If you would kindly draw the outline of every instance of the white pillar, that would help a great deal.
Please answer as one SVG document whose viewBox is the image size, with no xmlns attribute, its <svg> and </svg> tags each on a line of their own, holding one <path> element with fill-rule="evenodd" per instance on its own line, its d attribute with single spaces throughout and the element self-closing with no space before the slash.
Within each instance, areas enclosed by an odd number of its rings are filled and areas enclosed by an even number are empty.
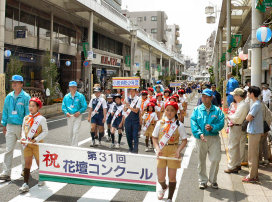
<svg viewBox="0 0 272 202">
<path fill-rule="evenodd" d="M 5 14 L 6 4 L 6 0 L 0 0 L 0 74 L 3 74 L 4 72 L 4 49 L 5 33 Z"/>
<path fill-rule="evenodd" d="M 88 69 L 87 67 L 87 73 L 85 77 L 85 80 L 89 79 L 88 80 L 88 84 L 89 88 L 87 93 L 89 101 L 91 98 L 92 93 L 93 95 L 93 82 L 92 67 L 92 63 L 91 61 Z M 89 51 L 92 51 L 93 49 L 93 12 L 90 12 L 89 15 L 89 24 L 88 37 L 89 47 Z M 87 79 L 86 77 L 87 75 Z"/>
<path fill-rule="evenodd" d="M 222 45 L 223 43 L 222 39 L 223 41 L 222 37 L 223 39 L 223 29 L 221 26 L 219 29 L 219 62 L 220 60 L 219 67 L 219 78 L 221 81 L 222 75 L 222 66 L 223 66 L 221 61 L 222 53 L 223 55 L 223 50 Z"/>
<path fill-rule="evenodd" d="M 131 59 L 130 72 L 130 76 L 133 76 L 133 70 L 135 62 L 135 54 L 137 43 L 136 35 L 136 31 L 134 30 L 132 31 L 131 32 Z"/>
<path fill-rule="evenodd" d="M 140 52 L 140 61 L 141 59 L 140 63 L 141 67 L 140 66 L 141 70 L 140 68 L 141 72 L 141 77 L 143 78 L 144 71 L 144 67 L 143 54 L 143 49 L 141 49 Z"/>
<path fill-rule="evenodd" d="M 227 0 L 227 49 L 228 49 L 231 42 L 231 0 Z M 227 50 L 226 55 L 226 60 L 229 61 L 230 59 L 230 54 Z M 226 65 L 226 78 L 227 80 L 227 75 L 230 71 L 230 67 L 227 67 Z M 252 7 L 255 8 L 255 7 L 256 6 Z M 253 2 L 255 2 L 254 0 Z"/>
<path fill-rule="evenodd" d="M 149 50 L 149 82 L 151 86 L 152 80 L 152 49 L 150 45 Z"/>
<path fill-rule="evenodd" d="M 256 37 L 256 32 L 258 28 L 262 25 L 262 18 L 263 18 L 262 14 L 259 10 L 255 8 L 255 1 L 252 1 L 252 29 L 251 38 L 252 36 L 251 44 L 252 48 L 251 71 L 251 85 L 261 87 L 262 73 L 262 53 L 261 42 L 258 41 Z"/>
<path fill-rule="evenodd" d="M 161 52 L 160 60 L 160 64 L 161 72 L 159 72 L 159 75 L 163 75 L 161 74 L 162 70 L 162 57 L 163 57 Z"/>
<path fill-rule="evenodd" d="M 177 62 L 175 60 L 174 66 L 175 64 L 174 68 L 175 66 L 175 70 L 176 80 L 178 80 L 177 71 Z"/>
<path fill-rule="evenodd" d="M 215 49 L 214 58 L 214 73 L 216 86 L 218 86 L 218 62 L 219 64 L 218 57 L 218 43 L 216 43 L 215 46 L 214 51 Z"/>
</svg>

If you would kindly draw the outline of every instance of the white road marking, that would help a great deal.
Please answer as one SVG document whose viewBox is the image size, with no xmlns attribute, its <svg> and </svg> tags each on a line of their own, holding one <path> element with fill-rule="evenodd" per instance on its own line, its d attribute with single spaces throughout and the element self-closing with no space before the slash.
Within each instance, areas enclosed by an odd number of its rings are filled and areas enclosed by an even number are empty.
<svg viewBox="0 0 272 202">
<path fill-rule="evenodd" d="M 12 202 L 19 202 L 17 201 L 24 202 L 42 202 L 44 201 L 57 192 L 65 186 L 67 185 L 66 183 L 52 182 L 45 182 L 45 185 L 41 187 L 40 187 L 37 185 L 36 185 L 30 189 L 28 193 L 22 194 L 19 195 L 11 200 L 9 201 Z"/>
<path fill-rule="evenodd" d="M 120 189 L 111 188 L 101 187 L 93 187 L 83 195 L 78 201 L 79 202 L 90 202 L 88 201 L 97 202 L 107 202 L 111 201 L 114 197 L 120 190 Z"/>
</svg>

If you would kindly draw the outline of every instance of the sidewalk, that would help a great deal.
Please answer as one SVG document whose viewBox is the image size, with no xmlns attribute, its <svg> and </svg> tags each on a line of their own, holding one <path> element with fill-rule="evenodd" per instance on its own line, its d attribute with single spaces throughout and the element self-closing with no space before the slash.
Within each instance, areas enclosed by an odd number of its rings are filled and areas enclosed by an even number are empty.
<svg viewBox="0 0 272 202">
<path fill-rule="evenodd" d="M 247 202 L 272 202 L 272 163 L 267 167 L 260 166 L 259 171 L 259 175 L 260 183 L 256 184 L 242 183 L 242 178 L 248 174 L 248 167 L 242 167 L 242 171 L 239 172 L 239 174 L 228 174 L 224 173 L 224 170 L 227 169 L 228 155 L 227 150 L 228 140 L 228 136 L 224 129 L 220 135 L 221 139 L 221 158 L 218 175 L 218 180 L 219 189 L 217 190 L 210 187 L 204 190 L 200 190 L 198 186 L 198 177 L 197 166 L 198 162 L 197 155 L 197 150 L 195 147 L 193 150 L 188 167 L 184 169 L 176 201 L 181 202 L 198 202 L 202 201 L 207 202 L 223 201 L 234 202 L 238 201 Z M 210 164 L 208 157 L 207 158 L 207 173 L 209 172 Z M 190 108 L 193 108 L 197 105 L 191 104 Z M 188 122 L 188 129 L 190 129 L 190 125 Z"/>
</svg>

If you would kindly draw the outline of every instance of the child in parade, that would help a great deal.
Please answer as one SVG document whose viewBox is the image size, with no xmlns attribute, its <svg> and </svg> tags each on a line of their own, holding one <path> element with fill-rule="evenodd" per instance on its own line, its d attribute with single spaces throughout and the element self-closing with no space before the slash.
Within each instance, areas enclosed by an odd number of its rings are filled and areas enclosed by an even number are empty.
<svg viewBox="0 0 272 202">
<path fill-rule="evenodd" d="M 171 157 L 180 158 L 181 151 L 186 147 L 187 141 L 188 136 L 185 131 L 184 125 L 179 121 L 177 116 L 178 106 L 176 102 L 170 101 L 165 104 L 165 116 L 162 120 L 158 121 L 152 134 L 155 150 L 158 158 L 157 163 L 157 170 L 158 180 L 162 188 L 158 192 L 158 198 L 159 200 L 163 199 L 165 192 L 169 187 L 168 199 L 167 201 L 171 202 L 175 190 L 176 184 L 176 175 L 177 169 L 181 167 L 181 162 L 177 160 L 173 160 L 159 159 L 160 156 L 167 157 Z M 166 185 L 165 179 L 166 175 L 166 167 L 168 167 L 169 185 Z M 179 146 L 179 139 L 181 139 L 181 143 Z"/>
<path fill-rule="evenodd" d="M 183 118 L 183 120 L 186 115 L 187 107 L 187 99 L 185 95 L 185 91 L 184 89 L 180 89 L 178 92 L 180 104 L 181 102 L 183 109 L 181 112 L 181 114 Z M 185 120 L 181 121 L 184 122 L 184 121 Z"/>
<path fill-rule="evenodd" d="M 158 119 L 161 120 L 164 110 L 164 106 L 163 95 L 162 93 L 158 93 L 156 96 L 157 100 L 158 112 L 157 111 Z"/>
<path fill-rule="evenodd" d="M 115 148 L 119 149 L 120 147 L 122 136 L 124 122 L 124 118 L 123 114 L 124 106 L 121 101 L 121 95 L 119 94 L 115 94 L 114 97 L 115 104 L 112 113 L 112 118 L 113 116 L 111 123 L 111 138 L 112 142 L 111 147 L 112 148 L 116 147 Z M 118 142 L 115 146 L 115 133 L 117 129 L 118 131 Z"/>
<path fill-rule="evenodd" d="M 107 127 L 108 137 L 107 141 L 109 142 L 111 139 L 111 123 L 113 116 L 112 114 L 114 106 L 115 106 L 115 103 L 113 101 L 113 96 L 112 94 L 108 94 L 106 98 L 107 100 L 107 113 L 106 117 Z"/>
<path fill-rule="evenodd" d="M 147 97 L 148 95 L 148 91 L 144 90 L 141 92 L 141 102 L 140 115 L 139 113 L 140 119 L 140 128 L 142 124 L 142 117 L 144 114 L 146 107 L 149 102 L 149 101 Z"/>
<path fill-rule="evenodd" d="M 145 135 L 146 139 L 145 138 L 146 147 L 145 152 L 148 152 L 150 149 L 152 152 L 153 148 L 152 134 L 155 127 L 155 125 L 158 120 L 157 114 L 155 111 L 155 105 L 153 102 L 149 102 L 147 105 L 146 113 L 142 116 L 143 122 L 142 133 Z M 149 145 L 149 140 L 150 138 L 151 146 L 149 146 Z"/>
<path fill-rule="evenodd" d="M 29 104 L 29 110 L 30 114 L 24 118 L 22 128 L 22 133 L 21 144 L 23 145 L 24 149 L 25 168 L 24 169 L 24 183 L 20 189 L 19 190 L 19 191 L 24 192 L 28 192 L 29 190 L 29 185 L 28 185 L 33 156 L 34 156 L 37 164 L 39 167 L 39 146 L 31 143 L 42 143 L 44 138 L 46 137 L 48 133 L 48 129 L 47 125 L 46 118 L 42 116 L 39 112 L 39 109 L 43 108 L 42 107 L 42 103 L 39 98 L 34 97 L 30 99 Z M 37 186 L 42 186 L 44 185 L 44 181 L 39 181 Z"/>
<path fill-rule="evenodd" d="M 154 96 L 154 89 L 150 87 L 149 89 L 148 87 L 148 98 L 149 100 L 153 98 Z"/>
<path fill-rule="evenodd" d="M 98 88 L 94 88 L 94 92 L 95 98 L 92 98 L 89 104 L 89 107 L 88 122 L 91 122 L 91 130 L 92 144 L 90 145 L 91 147 L 96 146 L 95 141 L 95 135 L 97 126 L 98 126 L 99 134 L 99 145 L 101 145 L 101 141 L 103 136 L 104 136 L 104 124 L 106 120 L 107 108 L 107 104 L 105 99 L 100 96 L 101 94 L 101 89 L 97 87 Z"/>
<path fill-rule="evenodd" d="M 164 92 L 164 98 L 163 99 L 165 103 L 168 102 L 171 94 L 171 90 L 169 89 L 165 89 Z"/>
</svg>

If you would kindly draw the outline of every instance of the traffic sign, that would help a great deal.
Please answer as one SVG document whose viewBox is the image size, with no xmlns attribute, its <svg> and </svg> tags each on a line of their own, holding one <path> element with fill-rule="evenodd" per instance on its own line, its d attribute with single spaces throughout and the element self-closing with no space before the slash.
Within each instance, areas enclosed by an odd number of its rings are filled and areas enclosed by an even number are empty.
<svg viewBox="0 0 272 202">
<path fill-rule="evenodd" d="M 83 64 L 86 68 L 89 64 L 89 61 L 84 61 Z"/>
</svg>

